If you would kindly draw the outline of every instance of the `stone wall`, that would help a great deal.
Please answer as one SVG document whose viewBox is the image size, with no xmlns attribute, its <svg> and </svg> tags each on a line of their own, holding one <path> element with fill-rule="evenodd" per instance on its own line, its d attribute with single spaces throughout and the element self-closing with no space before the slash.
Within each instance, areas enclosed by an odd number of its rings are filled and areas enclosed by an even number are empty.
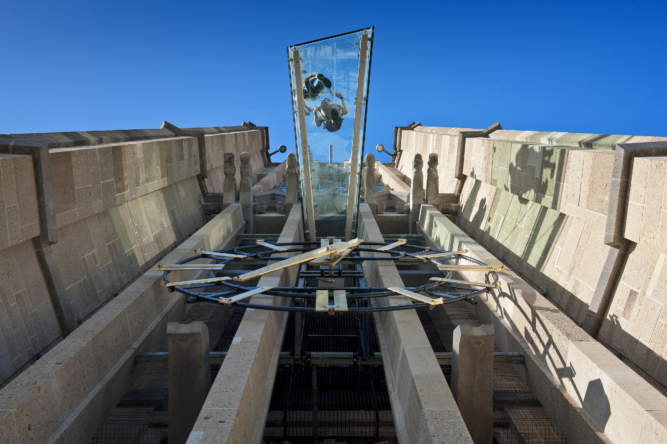
<svg viewBox="0 0 667 444">
<path fill-rule="evenodd" d="M 56 258 L 53 272 L 62 284 L 59 298 L 69 328 L 74 329 L 97 309 L 116 295 L 120 290 L 204 224 L 204 217 L 200 204 L 203 200 L 197 177 L 200 167 L 197 137 L 174 137 L 168 130 L 135 130 L 91 133 L 60 133 L 13 135 L 14 139 L 45 140 L 52 146 L 49 156 L 53 183 L 53 204 L 59 241 L 51 247 Z M 62 338 L 44 274 L 33 241 L 40 233 L 37 193 L 31 155 L 0 154 L 0 314 L 0 385 L 34 360 L 35 355 L 46 350 Z M 222 157 L 226 150 L 236 153 L 237 175 L 240 181 L 240 152 L 251 152 L 253 172 L 257 173 L 265 168 L 263 153 L 267 137 L 264 130 L 240 128 L 239 132 L 213 133 L 215 129 L 206 128 L 206 148 L 209 191 L 223 191 Z M 81 147 L 87 140 L 91 145 Z"/>
<path fill-rule="evenodd" d="M 667 157 L 645 157 L 634 159 L 630 184 L 629 200 L 624 235 L 635 244 L 631 250 L 599 337 L 632 362 L 647 372 L 663 384 L 667 386 L 667 310 L 664 305 L 667 298 L 667 268 L 664 263 L 667 252 L 667 204 L 665 192 L 665 179 L 667 175 Z"/>
<path fill-rule="evenodd" d="M 265 167 L 262 150 L 264 146 L 264 135 L 262 131 L 257 130 L 226 134 L 205 135 L 206 144 L 208 175 L 206 182 L 209 192 L 222 193 L 224 181 L 224 154 L 230 152 L 235 153 L 237 190 L 240 185 L 240 154 L 244 152 L 251 152 L 251 163 L 254 174 L 261 172 Z M 253 178 L 253 183 L 257 181 Z"/>
<path fill-rule="evenodd" d="M 458 147 L 461 132 L 472 130 L 461 128 L 449 128 L 423 127 L 419 126 L 412 130 L 401 130 L 401 146 L 402 152 L 399 164 L 396 168 L 406 175 L 406 182 L 410 184 L 413 157 L 415 153 L 421 153 L 424 161 L 423 171 L 425 181 L 429 153 L 438 153 L 439 159 L 440 193 L 456 193 L 459 189 L 460 181 L 456 176 L 456 171 Z"/>
<path fill-rule="evenodd" d="M 488 138 L 468 137 L 456 156 L 446 150 L 456 146 L 453 139 L 460 138 L 461 129 L 417 127 L 413 130 L 402 129 L 400 172 L 409 176 L 413 154 L 420 151 L 425 160 L 430 152 L 439 153 L 440 192 L 452 190 L 453 158 L 462 159 L 463 182 L 457 224 L 488 250 L 546 295 L 574 320 L 663 385 L 667 385 L 667 311 L 662 310 L 667 298 L 665 256 L 667 252 L 667 230 L 663 214 L 667 214 L 667 201 L 663 206 L 667 161 L 664 153 L 650 157 L 635 157 L 630 166 L 627 209 L 621 209 L 622 231 L 617 236 L 627 241 L 628 258 L 618 254 L 618 245 L 606 238 L 614 227 L 608 224 L 610 203 L 619 192 L 613 181 L 613 175 L 623 151 L 619 144 L 631 149 L 641 143 L 661 143 L 667 138 L 573 133 L 496 130 Z M 593 315 L 604 319 L 600 332 L 586 324 Z M 611 300 L 608 308 L 602 303 L 607 292 Z"/>
</svg>

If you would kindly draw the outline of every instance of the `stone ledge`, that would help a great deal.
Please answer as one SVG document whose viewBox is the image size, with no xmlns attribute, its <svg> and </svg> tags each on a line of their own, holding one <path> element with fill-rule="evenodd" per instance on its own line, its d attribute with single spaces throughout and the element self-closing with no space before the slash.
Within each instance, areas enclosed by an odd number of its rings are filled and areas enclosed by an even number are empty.
<svg viewBox="0 0 667 444">
<path fill-rule="evenodd" d="M 164 341 L 166 330 L 159 327 L 182 314 L 184 298 L 177 293 L 170 293 L 159 284 L 163 274 L 153 267 L 134 283 L 37 362 L 0 391 L 0 437 L 9 442 L 84 442 L 90 439 L 101 422 L 122 397 L 129 385 L 135 352 L 158 348 Z M 173 263 L 192 256 L 194 248 L 222 248 L 234 241 L 236 233 L 243 229 L 240 204 L 233 204 L 164 258 L 164 263 Z M 180 276 L 186 279 L 195 276 Z"/>
<path fill-rule="evenodd" d="M 417 314 L 412 310 L 376 313 L 374 316 L 384 363 L 384 367 L 397 434 L 400 442 L 418 443 L 473 443 L 470 435 L 434 354 Z M 375 261 L 366 261 L 363 265 L 365 279 L 368 286 L 404 286 L 403 282 L 394 264 Z M 383 242 L 384 240 L 370 208 L 367 204 L 359 204 L 359 231 L 366 242 Z M 396 305 L 410 304 L 410 299 L 402 297 L 376 298 L 373 303 Z M 371 255 L 375 253 L 362 253 L 362 255 Z"/>
<path fill-rule="evenodd" d="M 588 335 L 560 310 L 514 273 L 509 271 L 500 275 L 501 288 L 479 298 L 480 319 L 487 317 L 496 325 L 498 337 L 503 334 L 498 327 L 505 329 L 505 339 L 499 338 L 499 345 L 507 351 L 524 351 L 526 358 L 526 377 L 532 391 L 572 442 L 650 443 L 667 442 L 667 399 L 617 358 L 600 343 Z M 500 265 L 501 262 L 453 223 L 431 206 L 423 204 L 419 226 L 427 243 L 438 248 L 453 250 L 466 247 L 469 256 L 491 265 Z M 464 278 L 474 281 L 484 280 L 482 273 L 462 273 Z"/>
<path fill-rule="evenodd" d="M 269 406 L 280 351 L 288 317 L 286 312 L 248 309 L 245 313 L 235 335 L 240 340 L 232 344 L 213 384 L 191 433 L 189 441 L 197 437 L 198 444 L 227 443 L 257 443 L 261 442 Z M 277 242 L 297 242 L 303 239 L 300 204 L 295 204 Z M 291 266 L 262 276 L 256 286 L 288 286 L 296 284 L 299 266 Z M 250 303 L 268 305 L 285 305 L 285 299 L 260 295 L 250 298 Z M 280 258 L 295 255 L 294 253 L 280 253 L 273 257 Z"/>
</svg>

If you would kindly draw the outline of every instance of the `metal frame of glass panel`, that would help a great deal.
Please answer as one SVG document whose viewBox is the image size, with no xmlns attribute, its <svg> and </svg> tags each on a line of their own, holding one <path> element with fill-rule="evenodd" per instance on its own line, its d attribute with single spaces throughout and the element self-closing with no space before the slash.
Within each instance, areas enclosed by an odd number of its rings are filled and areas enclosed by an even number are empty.
<svg viewBox="0 0 667 444">
<path fill-rule="evenodd" d="M 328 223 L 330 219 L 336 219 L 336 223 L 343 223 L 336 235 L 342 235 L 343 229 L 347 240 L 354 235 L 358 212 L 361 164 L 364 150 L 365 132 L 374 26 L 360 30 L 287 47 L 296 150 L 301 172 L 300 182 L 304 204 L 302 208 L 305 227 L 311 240 L 316 239 L 316 223 Z M 342 95 L 341 90 L 349 100 L 354 94 L 354 100 L 349 103 L 349 109 L 341 115 L 350 115 L 335 128 L 331 129 L 325 125 L 320 126 L 322 113 L 316 115 L 318 109 L 317 102 L 322 97 L 327 99 L 330 92 L 332 100 L 327 101 L 335 106 L 336 96 L 340 99 L 344 109 L 348 107 Z M 307 87 L 301 74 L 310 72 L 304 79 L 307 80 L 317 73 L 325 73 L 332 83 L 328 93 L 320 92 L 317 96 L 304 98 L 303 88 Z M 333 164 L 325 159 L 323 153 L 329 153 L 328 148 L 333 143 L 336 153 L 350 153 L 349 159 Z M 306 116 L 313 115 L 314 122 L 307 122 Z M 313 153 L 323 159 L 314 160 Z M 338 145 L 330 140 L 340 140 Z M 349 166 L 349 173 L 344 170 Z"/>
</svg>

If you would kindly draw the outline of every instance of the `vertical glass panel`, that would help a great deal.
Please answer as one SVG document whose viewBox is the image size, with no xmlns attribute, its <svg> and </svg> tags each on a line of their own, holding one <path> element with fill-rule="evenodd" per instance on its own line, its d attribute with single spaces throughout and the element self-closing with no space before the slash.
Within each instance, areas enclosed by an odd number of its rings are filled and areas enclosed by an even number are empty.
<svg viewBox="0 0 667 444">
<path fill-rule="evenodd" d="M 354 32 L 288 47 L 292 105 L 294 116 L 296 149 L 300 165 L 304 215 L 311 236 L 314 227 L 318 236 L 349 236 L 354 233 L 359 200 L 360 174 L 362 164 L 372 47 L 373 27 Z"/>
</svg>

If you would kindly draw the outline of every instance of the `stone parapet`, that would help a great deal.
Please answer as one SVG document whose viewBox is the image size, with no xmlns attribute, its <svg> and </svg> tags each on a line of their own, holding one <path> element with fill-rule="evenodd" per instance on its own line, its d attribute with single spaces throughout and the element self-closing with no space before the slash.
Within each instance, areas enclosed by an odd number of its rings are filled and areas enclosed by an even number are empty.
<svg viewBox="0 0 667 444">
<path fill-rule="evenodd" d="M 472 440 L 419 319 L 413 309 L 387 312 L 374 313 L 376 328 L 384 362 L 384 367 L 398 441 L 402 443 L 472 443 Z M 394 286 L 405 286 L 393 262 L 366 261 L 363 266 L 367 286 L 389 287 Z M 362 203 L 359 208 L 359 231 L 365 242 L 384 242 L 382 234 L 368 205 Z M 403 305 L 412 303 L 407 297 L 398 296 L 372 300 L 385 305 Z M 374 253 L 362 253 L 362 255 L 370 255 Z"/>
<path fill-rule="evenodd" d="M 401 131 L 401 147 L 402 151 L 400 163 L 395 167 L 404 174 L 410 176 L 412 168 L 412 163 L 415 153 L 421 153 L 425 163 L 427 162 L 429 153 L 434 153 L 438 155 L 440 166 L 440 174 L 439 193 L 456 193 L 460 188 L 461 182 L 458 176 L 457 168 L 459 157 L 459 145 L 462 131 L 476 131 L 472 129 L 424 127 L 419 126 L 410 131 Z"/>
<path fill-rule="evenodd" d="M 553 419 L 573 443 L 607 442 L 622 443 L 667 442 L 667 399 L 640 376 L 615 356 L 604 346 L 586 333 L 554 305 L 524 280 L 511 271 L 500 274 L 501 288 L 479 297 L 478 314 L 483 322 L 495 324 L 497 344 L 504 351 L 523 351 L 526 363 L 525 374 L 529 386 Z M 500 261 L 488 251 L 431 206 L 424 205 L 420 217 L 420 227 L 428 244 L 438 248 L 453 250 L 466 247 L 469 256 L 491 265 L 501 265 Z M 463 277 L 472 281 L 483 281 L 483 276 L 477 272 L 463 272 Z"/>
<path fill-rule="evenodd" d="M 235 153 L 237 190 L 239 188 L 241 179 L 240 164 L 240 154 L 244 152 L 250 153 L 251 157 L 250 163 L 251 163 L 254 175 L 265 168 L 264 156 L 263 152 L 264 148 L 264 132 L 258 129 L 240 132 L 205 135 L 206 142 L 207 164 L 209 170 L 206 182 L 209 192 L 224 193 L 224 153 Z"/>
<path fill-rule="evenodd" d="M 490 137 L 491 139 L 530 142 L 539 144 L 543 144 L 596 149 L 615 150 L 616 144 L 623 143 L 635 143 L 646 142 L 667 141 L 667 138 L 661 137 L 598 134 L 555 132 L 522 131 L 518 130 L 500 130 L 493 133 Z"/>
<path fill-rule="evenodd" d="M 0 435 L 6 442 L 51 442 L 56 443 L 87 442 L 130 386 L 135 354 L 139 351 L 151 351 L 159 349 L 166 339 L 166 322 L 180 319 L 183 313 L 184 298 L 181 294 L 169 292 L 159 284 L 164 274 L 155 267 L 143 275 L 43 357 L 0 391 Z M 173 263 L 191 257 L 195 248 L 214 249 L 224 248 L 234 243 L 236 234 L 243 230 L 244 223 L 239 204 L 233 204 L 162 259 L 164 263 Z M 180 278 L 194 279 L 198 274 L 182 273 Z"/>
<path fill-rule="evenodd" d="M 376 161 L 376 170 L 380 173 L 381 177 L 382 183 L 390 187 L 394 191 L 410 194 L 410 185 L 405 182 L 397 176 L 396 172 L 391 166 L 385 165 L 379 161 Z"/>
<path fill-rule="evenodd" d="M 273 388 L 278 360 L 287 323 L 288 313 L 279 311 L 257 310 L 247 309 L 223 363 L 196 422 L 188 440 L 201 444 L 224 443 L 261 443 Z M 294 204 L 277 243 L 298 242 L 303 240 L 301 209 L 299 204 Z M 261 277 L 256 286 L 292 286 L 296 284 L 299 265 L 279 270 Z M 249 302 L 253 304 L 280 305 L 287 303 L 283 298 L 260 295 L 252 296 Z M 273 257 L 285 257 L 295 253 L 280 253 Z"/>
</svg>

